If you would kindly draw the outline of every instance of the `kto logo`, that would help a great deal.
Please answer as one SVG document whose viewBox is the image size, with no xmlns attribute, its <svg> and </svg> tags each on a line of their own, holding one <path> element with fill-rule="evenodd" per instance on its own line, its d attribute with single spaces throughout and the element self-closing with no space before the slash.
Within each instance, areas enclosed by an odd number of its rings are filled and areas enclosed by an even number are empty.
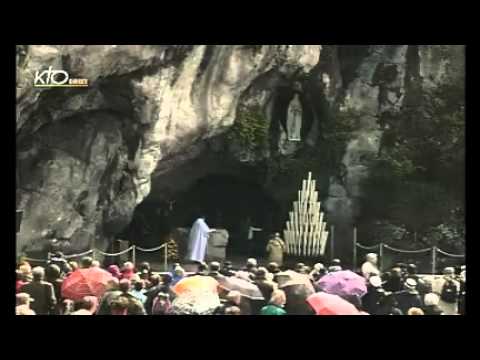
<svg viewBox="0 0 480 360">
<path fill-rule="evenodd" d="M 36 70 L 33 87 L 88 87 L 88 79 L 77 79 L 71 78 L 67 72 L 63 70 L 54 70 L 51 66 L 46 70 L 42 72 Z"/>
</svg>

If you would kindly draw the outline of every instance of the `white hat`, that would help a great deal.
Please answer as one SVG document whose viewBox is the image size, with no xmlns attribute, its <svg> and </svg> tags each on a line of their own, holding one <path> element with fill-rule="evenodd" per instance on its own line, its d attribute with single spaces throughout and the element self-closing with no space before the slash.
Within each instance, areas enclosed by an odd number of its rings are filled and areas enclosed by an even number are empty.
<svg viewBox="0 0 480 360">
<path fill-rule="evenodd" d="M 417 285 L 417 281 L 415 279 L 411 278 L 407 278 L 405 282 L 405 287 L 409 289 L 415 289 Z"/>
<path fill-rule="evenodd" d="M 433 306 L 438 305 L 440 299 L 438 295 L 434 293 L 427 293 L 424 298 L 424 302 L 425 306 Z"/>
<path fill-rule="evenodd" d="M 337 265 L 333 265 L 335 266 L 330 266 L 328 269 L 329 272 L 334 272 L 341 271 L 342 269 L 342 267 Z"/>
<path fill-rule="evenodd" d="M 455 273 L 455 269 L 452 267 L 446 267 L 445 269 L 444 267 L 443 274 L 446 275 L 454 275 Z"/>
<path fill-rule="evenodd" d="M 316 263 L 313 268 L 315 269 L 313 270 L 320 271 L 322 270 L 326 268 L 325 267 L 322 263 Z"/>
<path fill-rule="evenodd" d="M 382 283 L 382 278 L 381 280 L 380 276 L 371 276 L 369 279 L 369 283 L 374 287 L 381 287 Z"/>
<path fill-rule="evenodd" d="M 253 266 L 257 266 L 257 260 L 254 258 L 250 258 L 248 259 L 247 260 L 247 264 Z"/>
</svg>

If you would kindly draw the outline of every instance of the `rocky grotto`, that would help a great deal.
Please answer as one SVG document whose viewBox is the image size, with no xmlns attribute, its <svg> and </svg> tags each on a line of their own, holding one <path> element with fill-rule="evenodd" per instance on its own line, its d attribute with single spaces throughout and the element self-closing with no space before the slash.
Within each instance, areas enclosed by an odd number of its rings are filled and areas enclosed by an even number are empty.
<svg viewBox="0 0 480 360">
<path fill-rule="evenodd" d="M 65 254 L 81 252 L 94 246 L 105 249 L 111 241 L 127 234 L 138 211 L 154 214 L 163 204 L 174 201 L 175 226 L 187 226 L 198 203 L 208 204 L 203 208 L 213 217 L 220 212 L 226 227 L 232 226 L 235 218 L 249 213 L 265 226 L 268 221 L 272 230 L 281 231 L 302 180 L 310 170 L 317 181 L 320 200 L 329 222 L 336 226 L 336 251 L 346 251 L 350 247 L 352 227 L 362 215 L 363 180 L 369 176 L 371 156 L 378 154 L 384 129 L 379 119 L 386 113 L 395 113 L 420 89 L 434 88 L 464 75 L 464 47 L 458 45 L 114 45 L 36 45 L 17 47 L 17 117 L 16 121 L 17 161 L 16 207 L 24 211 L 21 232 L 17 234 L 17 253 L 43 252 L 55 238 Z M 49 67 L 66 70 L 71 77 L 89 79 L 89 88 L 34 88 L 33 81 L 35 71 Z M 159 244 L 154 238 L 150 245 Z"/>
</svg>

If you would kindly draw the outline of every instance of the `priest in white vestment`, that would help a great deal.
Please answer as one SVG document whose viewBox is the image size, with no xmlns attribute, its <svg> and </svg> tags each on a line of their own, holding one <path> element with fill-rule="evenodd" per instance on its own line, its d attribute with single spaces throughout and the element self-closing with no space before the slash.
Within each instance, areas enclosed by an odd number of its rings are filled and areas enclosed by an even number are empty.
<svg viewBox="0 0 480 360">
<path fill-rule="evenodd" d="M 209 233 L 217 230 L 211 228 L 206 224 L 204 216 L 195 221 L 190 231 L 189 238 L 189 242 L 187 255 L 186 259 L 189 260 L 199 262 L 203 262 L 205 257 L 208 240 Z"/>
</svg>

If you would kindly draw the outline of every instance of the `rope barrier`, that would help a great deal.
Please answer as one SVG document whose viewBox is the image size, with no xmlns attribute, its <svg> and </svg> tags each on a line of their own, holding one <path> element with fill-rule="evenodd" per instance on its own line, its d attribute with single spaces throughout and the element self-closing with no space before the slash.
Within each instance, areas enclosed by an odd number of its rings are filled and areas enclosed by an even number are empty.
<svg viewBox="0 0 480 360">
<path fill-rule="evenodd" d="M 135 248 L 132 246 L 120 252 L 116 253 L 108 253 L 101 251 L 97 249 L 94 250 L 102 255 L 107 256 L 116 256 L 121 255 L 130 251 Z"/>
<path fill-rule="evenodd" d="M 397 249 L 390 246 L 384 244 L 384 247 L 390 250 L 399 252 L 404 253 L 421 253 L 428 252 L 432 251 L 432 248 L 429 248 L 417 250 L 407 250 Z"/>
<path fill-rule="evenodd" d="M 442 250 L 437 248 L 437 251 L 442 254 L 446 256 L 448 256 L 456 258 L 464 258 L 465 256 L 466 255 L 455 254 L 451 254 L 447 252 L 443 251 Z"/>
<path fill-rule="evenodd" d="M 166 242 L 165 244 L 163 244 L 155 248 L 146 249 L 136 246 L 136 249 L 144 252 L 152 252 L 157 251 L 165 247 L 166 246 Z"/>
<path fill-rule="evenodd" d="M 360 248 L 364 249 L 365 250 L 370 250 L 375 249 L 380 246 L 379 244 L 371 246 L 365 246 L 358 243 L 356 245 Z"/>
<path fill-rule="evenodd" d="M 166 242 L 158 247 L 146 249 L 133 245 L 129 247 L 129 248 L 117 253 L 110 253 L 104 252 L 98 249 L 93 249 L 86 251 L 82 253 L 68 255 L 64 256 L 65 259 L 69 259 L 87 255 L 96 252 L 102 255 L 107 256 L 118 256 L 126 253 L 133 250 L 139 250 L 145 252 L 152 252 L 160 250 L 167 246 Z M 25 260 L 33 262 L 47 262 L 50 258 L 44 259 L 36 259 L 27 257 L 23 257 Z"/>
<path fill-rule="evenodd" d="M 85 252 L 84 253 L 74 254 L 64 256 L 65 259 L 75 258 L 76 257 L 88 255 L 88 254 L 93 253 L 94 250 L 89 250 Z"/>
<path fill-rule="evenodd" d="M 44 259 L 35 259 L 27 257 L 21 257 L 27 261 L 36 262 L 45 262 L 48 260 Z"/>
</svg>

